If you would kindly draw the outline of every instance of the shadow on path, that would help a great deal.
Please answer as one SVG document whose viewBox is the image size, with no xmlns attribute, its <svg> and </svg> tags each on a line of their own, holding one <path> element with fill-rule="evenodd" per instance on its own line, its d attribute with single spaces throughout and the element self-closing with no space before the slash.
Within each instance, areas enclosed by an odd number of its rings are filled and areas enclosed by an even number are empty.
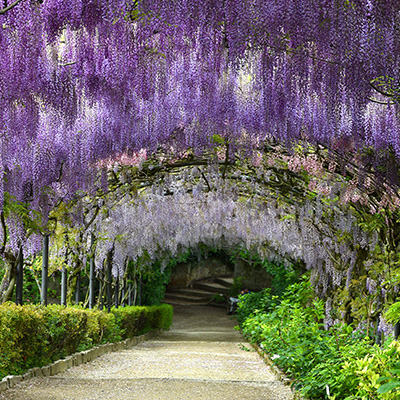
<svg viewBox="0 0 400 400">
<path fill-rule="evenodd" d="M 159 340 L 213 341 L 234 342 L 242 342 L 243 339 L 240 333 L 233 328 L 238 324 L 235 318 L 227 315 L 223 309 L 218 307 L 202 306 L 174 306 L 174 314 L 173 323 L 170 331 L 163 333 Z"/>
</svg>

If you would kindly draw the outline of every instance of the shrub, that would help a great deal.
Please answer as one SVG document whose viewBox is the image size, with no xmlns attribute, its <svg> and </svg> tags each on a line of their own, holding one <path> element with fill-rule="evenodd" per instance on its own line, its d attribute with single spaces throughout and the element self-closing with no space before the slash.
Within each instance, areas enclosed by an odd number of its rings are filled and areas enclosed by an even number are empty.
<svg viewBox="0 0 400 400">
<path fill-rule="evenodd" d="M 111 312 L 115 317 L 116 323 L 119 328 L 122 335 L 128 338 L 136 336 L 145 332 L 149 330 L 148 328 L 146 331 L 147 307 L 135 306 L 127 306 L 129 307 L 113 308 L 112 307 Z"/>
<path fill-rule="evenodd" d="M 42 365 L 49 361 L 48 352 L 48 343 L 44 339 L 46 332 L 43 315 L 37 307 L 31 306 L 17 306 L 10 302 L 3 304 L 0 308 L 0 377 L 10 374 L 19 374 L 25 369 L 38 365 Z"/>
<path fill-rule="evenodd" d="M 243 304 L 239 303 L 248 316 L 241 324 L 243 332 L 251 341 L 258 344 L 270 357 L 293 380 L 293 384 L 303 397 L 310 399 L 351 400 L 367 400 L 378 399 L 393 400 L 398 398 L 398 392 L 388 390 L 391 388 L 396 389 L 399 381 L 396 374 L 400 371 L 396 368 L 400 363 L 400 344 L 396 341 L 386 341 L 383 348 L 372 344 L 371 340 L 361 331 L 353 331 L 352 327 L 344 324 L 337 325 L 328 330 L 324 330 L 324 302 L 314 298 L 312 288 L 308 282 L 300 282 L 289 287 L 280 299 L 276 297 L 267 297 L 259 302 L 254 299 L 243 299 Z M 268 311 L 256 308 L 250 313 L 250 303 L 257 307 L 266 306 Z M 386 386 L 381 387 L 386 382 Z"/>
<path fill-rule="evenodd" d="M 9 302 L 0 306 L 0 379 L 6 375 L 13 374 L 19 374 L 28 369 L 36 366 L 40 366 L 78 351 L 85 350 L 101 343 L 112 342 L 138 335 L 150 330 L 168 329 L 172 321 L 172 306 L 164 304 L 160 306 L 144 307 L 128 307 L 113 309 L 111 313 L 98 310 L 88 310 L 77 307 L 67 307 L 56 305 L 50 305 L 46 307 L 29 305 L 19 306 Z"/>
<path fill-rule="evenodd" d="M 164 330 L 168 330 L 172 324 L 173 308 L 167 304 L 163 304 L 159 306 L 153 306 L 147 307 L 148 319 L 150 326 L 150 330 L 157 330 L 161 329 Z"/>
<path fill-rule="evenodd" d="M 244 284 L 244 277 L 240 276 L 239 277 L 235 277 L 233 280 L 233 283 L 229 289 L 228 293 L 228 297 L 237 297 L 240 293 L 243 288 Z"/>
<path fill-rule="evenodd" d="M 131 337 L 142 334 L 151 330 L 157 330 L 162 329 L 166 330 L 170 328 L 172 322 L 173 310 L 172 306 L 165 304 L 154 306 L 143 307 L 137 306 L 118 308 L 112 308 L 111 312 L 115 315 L 116 322 L 124 336 L 125 337 Z"/>
<path fill-rule="evenodd" d="M 42 308 L 41 312 L 43 316 L 46 332 L 44 340 L 48 342 L 49 351 L 48 354 L 51 359 L 55 359 L 64 357 L 77 351 L 81 343 L 90 338 L 90 334 L 93 334 L 93 325 L 91 330 L 88 329 L 88 322 L 89 318 L 93 321 L 93 313 L 76 307 L 65 307 L 58 305 L 51 305 Z"/>
<path fill-rule="evenodd" d="M 265 313 L 271 310 L 276 301 L 276 297 L 271 295 L 271 289 L 267 288 L 259 292 L 255 292 L 249 293 L 245 295 L 239 295 L 240 301 L 238 305 L 236 316 L 239 323 L 242 324 L 246 319 L 255 314 L 260 313 Z"/>
</svg>

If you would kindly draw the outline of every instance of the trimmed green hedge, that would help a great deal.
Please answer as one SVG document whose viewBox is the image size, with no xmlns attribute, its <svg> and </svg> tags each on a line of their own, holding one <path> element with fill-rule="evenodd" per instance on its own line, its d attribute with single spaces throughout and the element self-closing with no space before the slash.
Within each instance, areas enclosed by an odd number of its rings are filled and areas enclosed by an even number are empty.
<svg viewBox="0 0 400 400">
<path fill-rule="evenodd" d="M 58 305 L 50 305 L 46 307 L 31 305 L 18 306 L 13 303 L 9 302 L 0 306 L 0 378 L 12 374 L 20 374 L 32 367 L 45 365 L 75 352 L 85 350 L 99 344 L 118 341 L 145 333 L 152 330 L 169 329 L 172 322 L 173 311 L 172 306 L 165 304 L 158 306 L 113 308 L 110 314 L 96 309 L 91 310 L 74 307 L 66 307 Z"/>
<path fill-rule="evenodd" d="M 115 317 L 116 323 L 119 327 L 120 333 L 125 338 L 130 338 L 152 330 L 160 330 L 158 329 L 168 330 L 172 322 L 173 310 L 172 306 L 165 304 L 157 306 L 141 306 L 118 308 L 112 308 L 111 312 Z"/>
</svg>

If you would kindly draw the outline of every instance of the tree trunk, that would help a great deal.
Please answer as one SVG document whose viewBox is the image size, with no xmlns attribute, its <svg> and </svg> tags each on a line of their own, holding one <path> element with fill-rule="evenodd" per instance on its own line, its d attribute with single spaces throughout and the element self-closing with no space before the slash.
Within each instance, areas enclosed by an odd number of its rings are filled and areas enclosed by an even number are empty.
<svg viewBox="0 0 400 400">
<path fill-rule="evenodd" d="M 73 304 L 73 300 L 74 300 L 77 278 L 80 273 L 81 269 L 79 261 L 75 266 L 75 267 L 71 273 L 68 277 L 68 281 L 67 285 L 68 289 L 67 294 L 67 305 L 69 305 Z"/>
<path fill-rule="evenodd" d="M 100 310 L 103 310 L 104 306 L 104 300 L 106 284 L 104 271 L 99 271 L 97 278 L 99 283 L 99 289 L 96 305 Z"/>
<path fill-rule="evenodd" d="M 6 271 L 3 277 L 0 287 L 0 304 L 11 300 L 12 298 L 14 287 L 16 283 L 17 271 L 17 265 L 15 261 L 13 262 L 6 262 L 5 267 L 6 265 Z"/>
</svg>

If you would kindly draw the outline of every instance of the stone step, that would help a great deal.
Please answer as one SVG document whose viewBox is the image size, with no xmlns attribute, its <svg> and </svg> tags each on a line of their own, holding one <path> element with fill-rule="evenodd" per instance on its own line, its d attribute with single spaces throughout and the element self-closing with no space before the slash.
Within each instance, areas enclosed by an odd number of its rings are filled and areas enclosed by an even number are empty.
<svg viewBox="0 0 400 400">
<path fill-rule="evenodd" d="M 211 300 L 211 296 L 210 292 L 207 297 L 204 296 L 200 297 L 193 294 L 185 294 L 178 292 L 175 291 L 171 292 L 167 292 L 165 296 L 165 298 L 169 299 L 170 300 L 180 300 L 190 302 L 199 303 L 205 303 L 210 300 Z"/>
<path fill-rule="evenodd" d="M 214 282 L 200 281 L 196 281 L 192 284 L 194 288 L 214 293 L 227 294 L 229 293 L 229 288 L 226 287 L 220 284 Z"/>
<path fill-rule="evenodd" d="M 211 305 L 219 307 L 226 308 L 226 301 L 218 302 L 213 299 L 217 293 L 225 296 L 229 293 L 229 289 L 233 283 L 233 278 L 229 276 L 220 276 L 218 277 L 212 277 L 195 281 L 193 282 L 191 287 L 187 288 L 167 289 L 164 301 L 167 303 L 174 305 L 197 305 L 201 304 L 206 305 Z"/>
<path fill-rule="evenodd" d="M 212 301 L 198 302 L 189 301 L 181 299 L 175 299 L 169 298 L 167 294 L 162 302 L 169 304 L 173 306 L 188 306 L 186 307 L 193 306 L 207 306 L 221 308 L 223 309 L 227 309 L 226 303 L 217 303 Z"/>
<path fill-rule="evenodd" d="M 215 279 L 214 277 L 214 282 L 219 284 L 225 287 L 229 288 L 233 286 L 234 281 L 233 277 L 216 277 Z"/>
<path fill-rule="evenodd" d="M 167 294 L 162 302 L 175 306 L 173 305 L 182 306 L 205 306 L 209 305 L 208 302 L 200 302 L 186 301 L 182 299 L 170 299 Z"/>
<path fill-rule="evenodd" d="M 174 289 L 168 290 L 167 288 L 167 293 L 181 294 L 184 295 L 199 297 L 210 299 L 209 298 L 214 295 L 214 292 L 207 291 L 193 288 L 180 288 L 178 289 Z"/>
</svg>

